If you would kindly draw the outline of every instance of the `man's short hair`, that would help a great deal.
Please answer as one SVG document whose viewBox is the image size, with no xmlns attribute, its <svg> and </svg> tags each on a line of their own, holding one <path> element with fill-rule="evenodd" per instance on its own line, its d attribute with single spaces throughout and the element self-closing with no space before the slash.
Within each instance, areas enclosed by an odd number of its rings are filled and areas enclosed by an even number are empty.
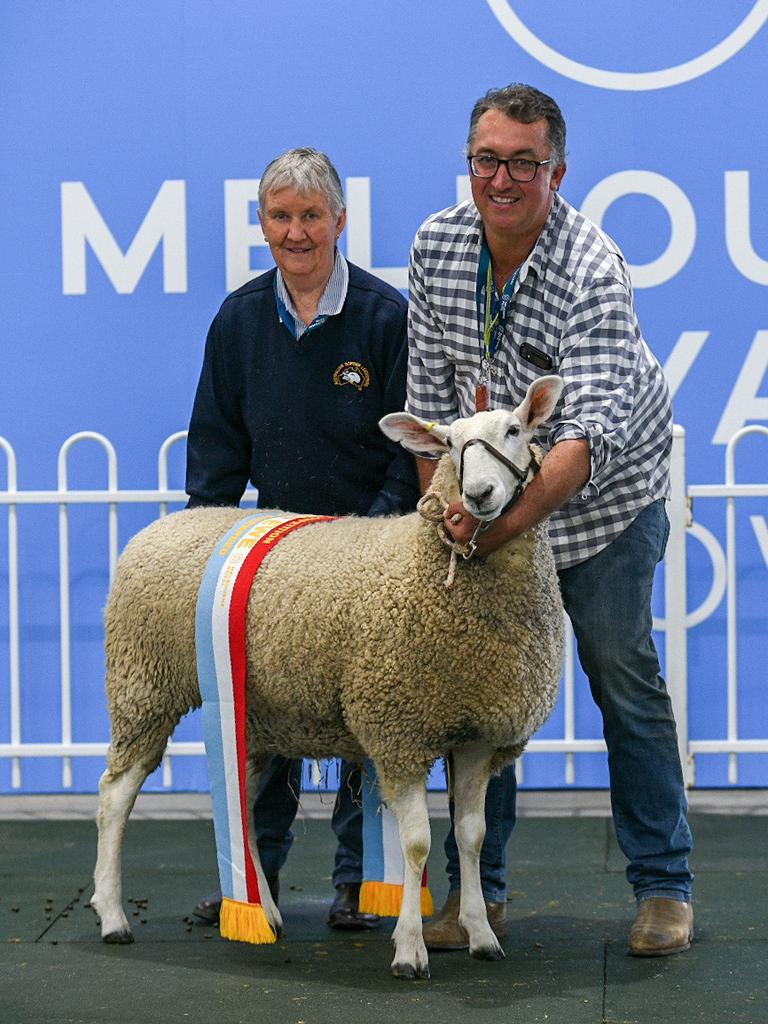
<svg viewBox="0 0 768 1024">
<path fill-rule="evenodd" d="M 542 119 L 548 122 L 547 138 L 552 157 L 558 166 L 565 162 L 566 126 L 560 109 L 552 98 L 531 86 L 519 83 L 514 83 L 502 88 L 491 89 L 475 103 L 471 114 L 467 144 L 467 153 L 471 152 L 478 121 L 485 112 L 494 109 L 519 122 L 529 124 Z"/>
<path fill-rule="evenodd" d="M 308 146 L 289 150 L 276 158 L 269 163 L 260 180 L 258 195 L 259 205 L 263 211 L 268 193 L 286 187 L 290 187 L 303 194 L 313 191 L 318 191 L 326 197 L 333 216 L 338 218 L 345 206 L 345 202 L 341 182 L 337 171 L 326 155 Z"/>
</svg>

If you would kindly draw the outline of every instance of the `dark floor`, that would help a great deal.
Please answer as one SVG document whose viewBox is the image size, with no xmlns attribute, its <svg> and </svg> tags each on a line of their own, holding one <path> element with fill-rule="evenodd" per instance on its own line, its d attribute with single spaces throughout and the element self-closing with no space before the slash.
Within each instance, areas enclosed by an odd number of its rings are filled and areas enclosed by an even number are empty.
<svg viewBox="0 0 768 1024">
<path fill-rule="evenodd" d="M 609 820 L 602 818 L 522 818 L 510 847 L 510 931 L 504 943 L 507 959 L 499 963 L 472 961 L 465 953 L 431 954 L 432 981 L 411 983 L 396 980 L 389 975 L 391 922 L 375 932 L 338 934 L 325 926 L 334 843 L 329 821 L 311 820 L 298 824 L 295 846 L 281 880 L 281 905 L 287 938 L 273 946 L 256 947 L 222 940 L 214 929 L 186 919 L 197 899 L 213 888 L 215 855 L 210 821 L 131 821 L 125 843 L 124 893 L 137 942 L 127 947 L 104 946 L 88 903 L 95 850 L 95 825 L 82 821 L 0 821 L 0 1024 L 118 1024 L 184 1022 L 191 1024 L 336 1024 L 390 1021 L 400 1024 L 470 1024 L 477 1022 L 536 1024 L 694 1024 L 768 1023 L 768 817 L 694 813 L 697 941 L 689 952 L 675 957 L 639 961 L 624 954 L 633 907 Z M 429 882 L 438 904 L 445 895 L 441 845 L 447 822 L 435 820 Z"/>
</svg>

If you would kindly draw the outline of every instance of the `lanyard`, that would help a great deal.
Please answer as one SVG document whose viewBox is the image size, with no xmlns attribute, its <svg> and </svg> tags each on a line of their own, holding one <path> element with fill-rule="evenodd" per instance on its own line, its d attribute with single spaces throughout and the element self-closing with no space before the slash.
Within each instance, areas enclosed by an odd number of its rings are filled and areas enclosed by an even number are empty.
<svg viewBox="0 0 768 1024">
<path fill-rule="evenodd" d="M 296 321 L 281 299 L 278 292 L 277 285 L 277 275 L 273 279 L 273 288 L 279 319 L 288 329 L 295 339 L 297 336 Z M 324 314 L 320 314 L 315 317 L 311 324 L 307 325 L 302 337 L 311 331 L 319 327 L 328 319 L 328 315 Z"/>
<path fill-rule="evenodd" d="M 497 296 L 493 282 L 491 257 L 487 246 L 483 240 L 478 267 L 476 293 L 479 320 L 482 326 L 482 335 L 483 351 L 480 378 L 476 393 L 476 407 L 478 411 L 488 407 L 488 386 L 491 377 L 493 360 L 504 335 L 506 316 L 520 269 L 519 265 L 504 286 L 501 296 Z M 483 285 L 486 289 L 483 301 Z"/>
<path fill-rule="evenodd" d="M 483 353 L 485 362 L 489 365 L 492 361 L 504 334 L 506 317 L 514 288 L 520 269 L 519 265 L 504 286 L 501 296 L 497 296 L 493 283 L 491 258 L 487 246 L 483 243 L 480 256 L 477 279 L 477 301 L 479 318 L 483 326 Z M 485 297 L 483 302 L 483 286 L 485 286 Z"/>
</svg>

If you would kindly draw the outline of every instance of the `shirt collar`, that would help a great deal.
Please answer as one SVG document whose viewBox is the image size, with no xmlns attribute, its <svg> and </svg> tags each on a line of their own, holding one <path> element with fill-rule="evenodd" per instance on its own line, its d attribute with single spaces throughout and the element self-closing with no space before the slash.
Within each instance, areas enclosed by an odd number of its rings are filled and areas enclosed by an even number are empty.
<svg viewBox="0 0 768 1024">
<path fill-rule="evenodd" d="M 341 312 L 347 295 L 349 280 L 349 271 L 347 261 L 336 248 L 333 268 L 329 279 L 319 300 L 315 318 L 312 323 L 316 324 L 320 318 L 325 319 L 329 316 L 336 315 Z M 300 338 L 312 325 L 307 325 L 299 318 L 292 301 L 279 267 L 276 271 L 275 285 L 278 298 L 294 321 L 295 337 Z"/>
<path fill-rule="evenodd" d="M 528 256 L 521 265 L 517 284 L 522 286 L 529 272 L 534 272 L 538 277 L 543 275 L 549 252 L 555 226 L 562 214 L 563 201 L 559 194 L 555 193 L 550 211 L 534 246 Z M 476 248 L 478 260 L 482 244 L 483 237 L 482 230 L 482 220 L 476 207 L 471 203 L 476 215 L 476 221 L 468 234 L 467 239 Z"/>
<path fill-rule="evenodd" d="M 541 232 L 531 252 L 521 267 L 520 280 L 524 280 L 525 276 L 532 271 L 539 276 L 543 276 L 548 259 L 556 227 L 562 215 L 563 199 L 555 192 L 549 213 Z"/>
</svg>

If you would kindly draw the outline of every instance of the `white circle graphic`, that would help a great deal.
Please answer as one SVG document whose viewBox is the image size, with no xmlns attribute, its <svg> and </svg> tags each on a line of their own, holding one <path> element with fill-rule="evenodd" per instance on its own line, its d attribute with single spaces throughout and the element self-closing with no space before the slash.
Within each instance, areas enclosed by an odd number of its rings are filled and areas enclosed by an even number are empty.
<svg viewBox="0 0 768 1024">
<path fill-rule="evenodd" d="M 736 54 L 756 35 L 768 18 L 768 0 L 758 0 L 740 24 L 722 41 L 701 55 L 678 65 L 657 71 L 643 72 L 624 72 L 599 69 L 567 58 L 543 42 L 528 29 L 512 8 L 509 0 L 487 0 L 489 7 L 504 29 L 527 53 L 541 63 L 564 76 L 585 84 L 606 89 L 640 91 L 666 88 L 692 80 L 705 74 L 724 63 Z"/>
<path fill-rule="evenodd" d="M 580 206 L 580 211 L 601 228 L 608 208 L 617 200 L 625 196 L 636 194 L 649 196 L 660 203 L 669 216 L 671 227 L 670 241 L 664 253 L 651 262 L 644 264 L 628 264 L 634 288 L 647 288 L 656 287 L 671 279 L 684 267 L 694 250 L 696 238 L 696 219 L 694 209 L 684 192 L 671 180 L 657 173 L 643 170 L 627 170 L 610 175 L 593 187 Z"/>
<path fill-rule="evenodd" d="M 686 529 L 686 535 L 696 538 L 704 546 L 712 563 L 712 580 L 709 593 L 696 610 L 686 612 L 685 629 L 691 629 L 709 617 L 716 611 L 722 600 L 727 585 L 726 559 L 722 547 L 714 535 L 706 528 L 700 524 L 694 522 Z M 667 630 L 666 618 L 653 616 L 653 630 Z"/>
</svg>

